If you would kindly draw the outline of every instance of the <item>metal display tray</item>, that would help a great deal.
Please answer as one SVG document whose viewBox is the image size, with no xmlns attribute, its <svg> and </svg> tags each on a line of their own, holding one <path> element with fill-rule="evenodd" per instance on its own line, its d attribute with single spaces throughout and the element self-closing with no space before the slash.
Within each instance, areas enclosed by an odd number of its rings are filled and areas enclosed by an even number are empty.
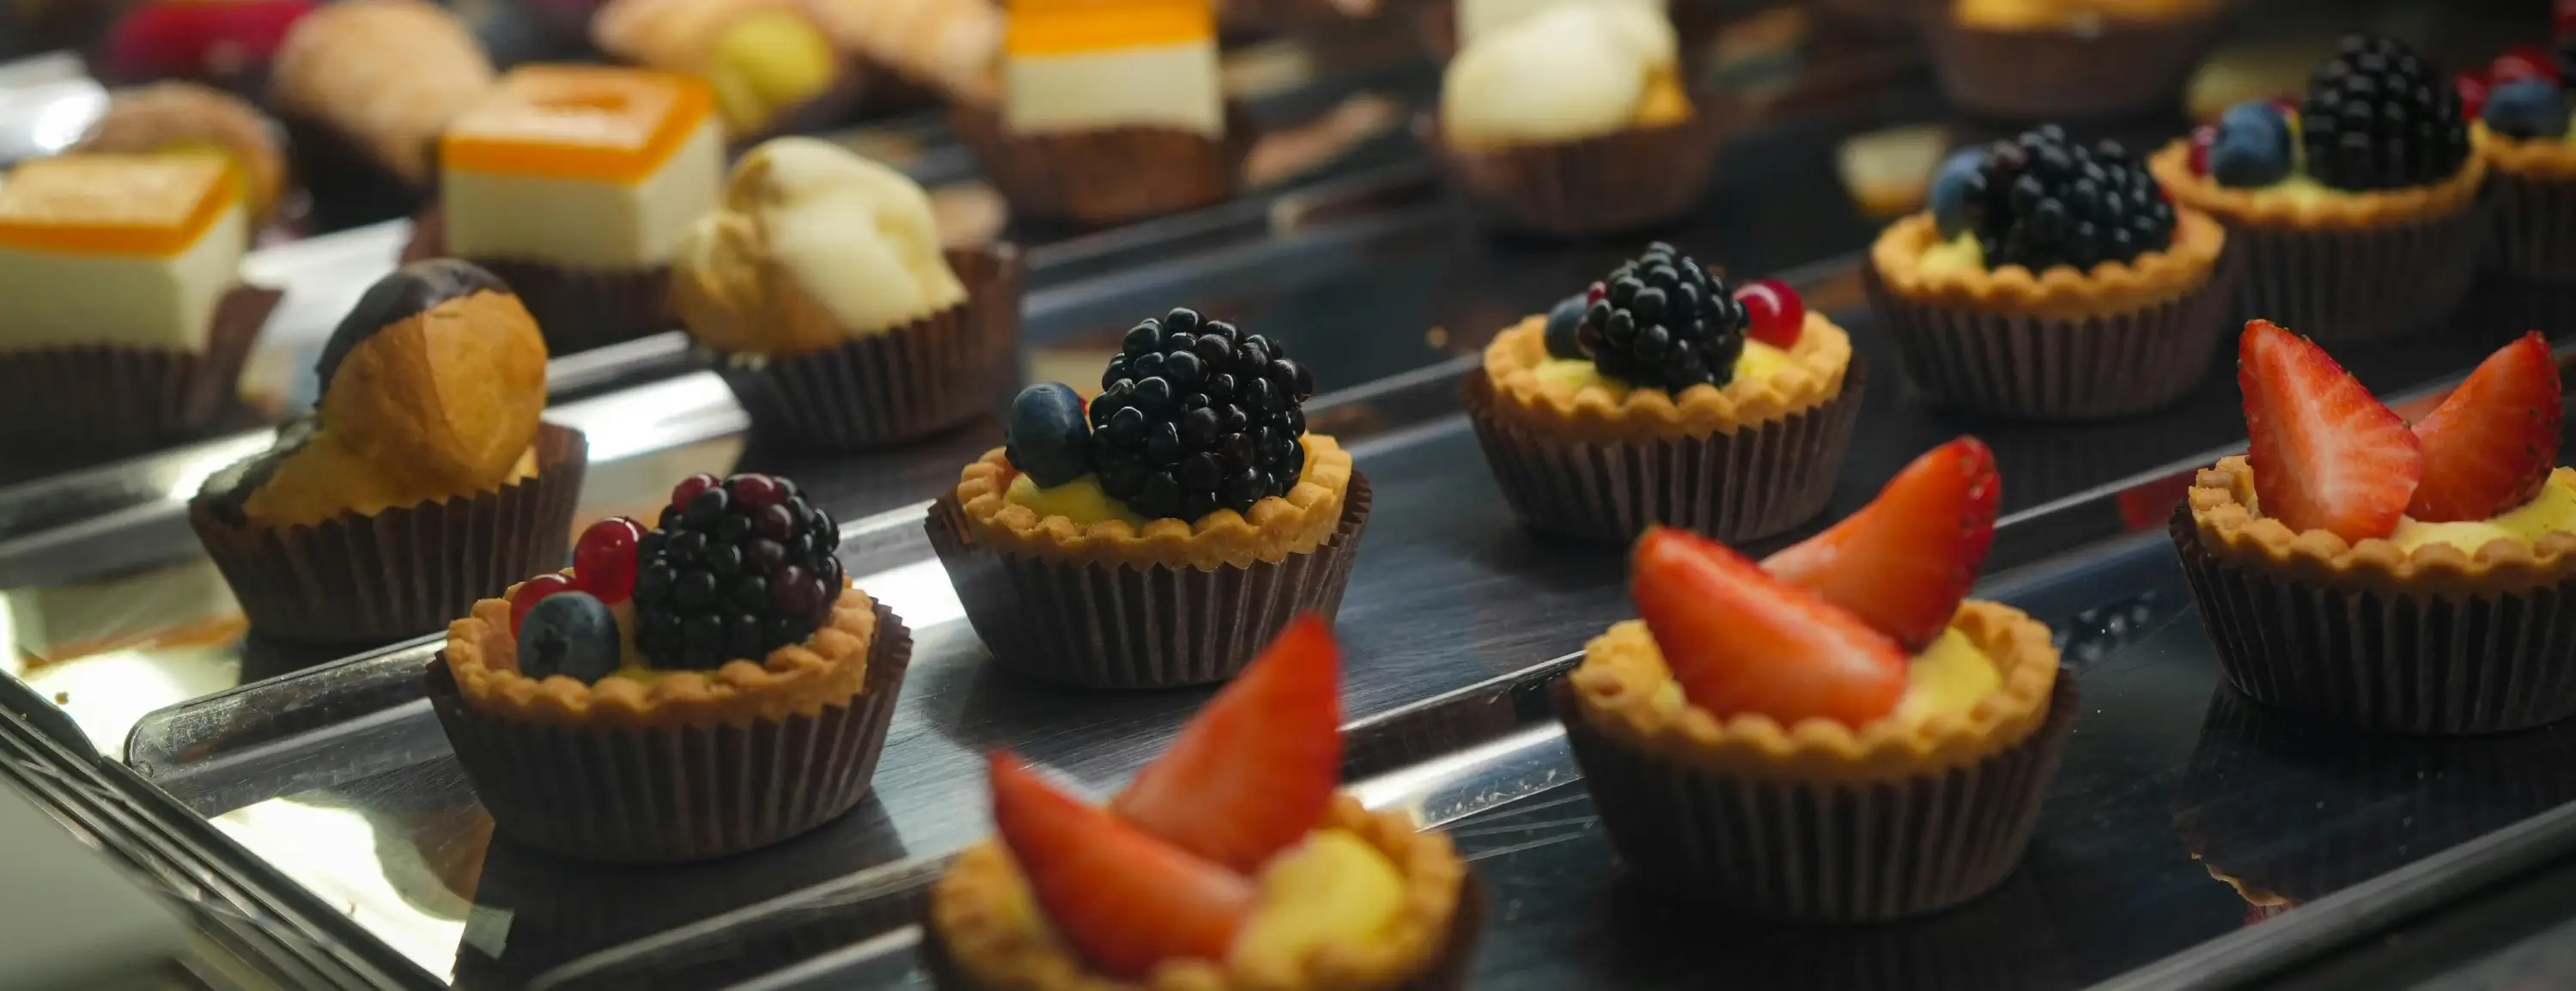
<svg viewBox="0 0 2576 991">
<path fill-rule="evenodd" d="M 917 504 L 847 525 L 845 566 L 916 629 L 917 647 L 872 797 L 846 819 L 777 849 L 692 867 L 644 872 L 567 864 L 496 841 L 418 691 L 436 644 L 424 641 L 239 688 L 145 716 L 126 743 L 131 766 L 324 899 L 346 901 L 359 924 L 424 969 L 467 986 L 513 986 L 620 941 L 706 920 L 831 876 L 876 885 L 889 864 L 946 854 L 984 834 L 978 754 L 1006 745 L 1093 794 L 1106 794 L 1161 748 L 1206 692 L 1079 693 L 1035 685 L 992 671 L 925 539 Z M 1332 397 L 1310 418 L 1344 435 L 1376 491 L 1376 508 L 1338 625 L 1349 653 L 1344 709 L 1360 729 L 1430 748 L 1399 760 L 1363 758 L 1356 778 L 1521 730 L 1544 733 L 1525 713 L 1416 724 L 1427 698 L 1462 698 L 1532 684 L 1597 630 L 1628 613 L 1617 549 L 1553 544 L 1520 531 L 1494 489 L 1471 430 L 1455 408 L 1455 366 Z M 2069 630 L 2092 622 L 2123 636 L 2170 616 L 2176 596 L 2128 576 L 2091 585 L 2006 574 L 2118 533 L 2139 514 L 2102 483 L 2135 481 L 2205 462 L 2242 432 L 2226 377 L 2173 411 L 2131 422 L 2050 427 L 1968 424 L 1921 407 L 1893 385 L 1890 365 L 1869 392 L 1863 431 L 1823 520 L 1849 513 L 1914 453 L 1973 428 L 1997 449 L 2012 514 L 1999 531 L 1989 587 Z M 2352 353 L 2374 376 L 2469 364 L 2484 345 L 2466 341 Z M 1884 343 L 1862 313 L 1834 309 L 1866 354 L 1885 361 Z M 1826 300 L 1845 269 L 1802 280 Z M 2077 663 L 2108 648 L 2078 637 Z M 2110 698 L 2088 688 L 2088 711 Z"/>
</svg>

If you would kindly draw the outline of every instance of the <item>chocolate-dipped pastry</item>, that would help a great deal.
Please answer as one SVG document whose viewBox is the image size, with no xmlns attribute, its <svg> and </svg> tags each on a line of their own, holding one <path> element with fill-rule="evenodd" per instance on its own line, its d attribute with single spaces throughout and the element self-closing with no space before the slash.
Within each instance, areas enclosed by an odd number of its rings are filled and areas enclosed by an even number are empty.
<svg viewBox="0 0 2576 991">
<path fill-rule="evenodd" d="M 282 525 L 310 524 L 343 512 L 365 513 L 488 489 L 535 472 L 532 444 L 544 402 L 546 350 L 532 318 L 500 279 L 469 263 L 441 258 L 407 265 L 374 284 L 336 329 L 316 366 L 323 394 L 310 423 L 282 432 L 278 447 L 249 463 L 235 479 L 225 472 L 210 480 L 204 494 L 226 518 Z M 230 481 L 231 491 L 218 490 L 217 480 Z"/>
</svg>

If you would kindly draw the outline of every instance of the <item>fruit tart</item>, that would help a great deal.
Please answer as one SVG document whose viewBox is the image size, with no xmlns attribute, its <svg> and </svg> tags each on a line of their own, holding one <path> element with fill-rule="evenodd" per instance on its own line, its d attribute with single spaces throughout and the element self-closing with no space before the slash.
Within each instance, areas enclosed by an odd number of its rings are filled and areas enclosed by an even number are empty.
<svg viewBox="0 0 2576 991">
<path fill-rule="evenodd" d="M 1583 662 L 1556 686 L 1555 703 L 1606 830 L 1635 875 L 1647 884 L 1748 917 L 1806 922 L 1868 922 L 1925 913 L 1971 899 L 2000 883 L 2022 856 L 2074 712 L 2074 689 L 2045 626 L 2005 604 L 1964 599 L 1990 544 L 2001 490 L 1990 451 L 1974 438 L 1959 438 L 1916 459 L 1858 514 L 1758 564 L 1725 546 L 1676 529 L 1651 529 L 1635 548 L 1632 592 L 1643 619 L 1621 622 L 1588 644 Z"/>
<path fill-rule="evenodd" d="M 2225 264 L 2226 229 L 2205 212 L 2173 206 L 2154 177 L 2116 142 L 2080 143 L 2049 125 L 1946 160 L 1933 181 L 1930 210 L 1896 221 L 1874 242 L 1863 278 L 1874 309 L 1896 342 L 1909 376 L 1942 405 L 1995 415 L 2059 419 L 2117 416 L 2149 410 L 2177 400 L 2201 382 L 2228 317 L 2242 265 Z"/>
<path fill-rule="evenodd" d="M 1501 225 L 1558 236 L 1578 236 L 1630 230 L 1679 218 L 1698 204 L 1707 185 L 1728 115 L 1722 106 L 1693 99 L 1683 85 L 1674 29 L 1658 4 L 1554 4 L 1469 39 L 1445 71 L 1440 109 L 1429 136 L 1452 185 Z"/>
<path fill-rule="evenodd" d="M 1102 391 L 1087 403 L 1061 382 L 1035 385 L 1018 394 L 1008 416 L 1007 443 L 966 466 L 955 489 L 932 505 L 926 527 L 974 626 L 1000 666 L 1026 677 L 1096 688 L 1153 688 L 1224 681 L 1298 613 L 1337 611 L 1372 503 L 1368 483 L 1333 437 L 1308 433 L 1303 402 L 1313 394 L 1313 375 L 1278 342 L 1184 308 L 1136 324 L 1101 377 Z"/>
<path fill-rule="evenodd" d="M 2007 119 L 2091 119 L 2166 113 L 2180 109 L 2190 75 L 2224 30 L 2228 13 L 2226 0 L 1959 0 L 1941 3 L 1928 20 L 1926 36 L 1942 92 L 1951 104 L 1978 114 Z"/>
<path fill-rule="evenodd" d="M 1797 293 L 1775 280 L 1756 280 L 1738 289 L 1668 244 L 1658 243 L 1579 294 L 1498 334 L 1464 384 L 1467 409 L 1503 494 L 1526 525 L 1545 533 L 1624 544 L 1650 525 L 1680 526 L 1725 540 L 1750 540 L 1787 531 L 1821 511 L 1831 491 L 1861 407 L 1865 368 L 1843 329 L 1805 307 Z"/>
<path fill-rule="evenodd" d="M 2436 407 L 2410 428 L 2313 342 L 2260 319 L 2247 324 L 2238 348 L 2250 450 L 2200 472 L 2172 521 L 2171 532 L 2229 680 L 2254 700 L 2375 730 L 2428 735 L 2502 731 L 2546 724 L 2576 713 L 2576 674 L 2569 671 L 2562 646 L 2576 637 L 2576 612 L 2561 605 L 2576 592 L 2576 472 L 2557 466 L 2562 402 L 2559 376 L 2546 342 L 2533 333 L 2493 353 Z"/>
<path fill-rule="evenodd" d="M 2176 205 L 2209 213 L 2227 226 L 2232 247 L 2249 265 L 2241 311 L 2284 321 L 2328 342 L 2382 338 L 2426 328 L 2447 315 L 2467 292 L 2487 225 L 2478 200 L 2488 161 L 2476 151 L 2458 93 L 2449 80 L 2401 42 L 2359 35 L 2344 38 L 2338 55 L 2316 70 L 2304 99 L 2294 107 L 2254 100 L 2227 109 L 2219 124 L 2167 145 L 2149 164 Z"/>
<path fill-rule="evenodd" d="M 428 694 L 456 755 L 502 835 L 560 856 L 611 862 L 679 862 L 712 858 L 772 844 L 837 818 L 865 796 L 911 654 L 911 633 L 888 607 L 853 586 L 835 556 L 839 528 L 786 478 L 744 473 L 723 479 L 699 474 L 679 482 L 653 530 L 625 517 L 601 521 L 582 534 L 570 569 L 539 573 L 449 624 L 444 650 L 427 668 Z"/>
<path fill-rule="evenodd" d="M 675 251 L 673 303 L 693 339 L 717 354 L 716 369 L 750 415 L 757 433 L 808 448 L 851 450 L 923 436 L 987 414 L 1015 384 L 1021 267 L 1017 250 L 1007 245 L 944 251 L 927 193 L 902 173 L 816 138 L 789 137 L 761 143 L 736 163 L 717 208 L 695 221 Z"/>
<path fill-rule="evenodd" d="M 336 644 L 381 642 L 432 633 L 478 600 L 562 559 L 587 464 L 587 441 L 578 430 L 543 423 L 547 352 L 532 318 L 506 286 L 488 272 L 458 260 L 433 260 L 404 266 L 371 285 L 325 343 L 315 370 L 322 389 L 315 411 L 282 427 L 271 449 L 212 475 L 189 504 L 189 520 L 257 632 L 286 641 Z"/>
<path fill-rule="evenodd" d="M 2486 78 L 2478 81 L 2484 102 L 2469 111 L 2477 118 L 2478 148 L 2487 165 L 2495 224 L 2488 255 L 2490 265 L 2519 280 L 2549 284 L 2576 283 L 2576 126 L 2576 39 L 2576 32 L 2561 39 L 2554 53 L 2532 49 L 2509 51 L 2493 63 Z"/>
<path fill-rule="evenodd" d="M 1479 930 L 1484 894 L 1444 833 L 1420 832 L 1408 812 L 1373 812 L 1336 788 L 1340 767 L 1338 651 L 1322 619 L 1311 614 L 1296 621 L 1182 730 L 1172 746 L 1103 809 L 1064 794 L 1005 752 L 989 760 L 996 837 L 964 850 L 930 891 L 922 942 L 936 986 L 957 991 L 1045 991 L 1112 987 L 1314 989 L 1427 991 L 1463 987 Z"/>
</svg>

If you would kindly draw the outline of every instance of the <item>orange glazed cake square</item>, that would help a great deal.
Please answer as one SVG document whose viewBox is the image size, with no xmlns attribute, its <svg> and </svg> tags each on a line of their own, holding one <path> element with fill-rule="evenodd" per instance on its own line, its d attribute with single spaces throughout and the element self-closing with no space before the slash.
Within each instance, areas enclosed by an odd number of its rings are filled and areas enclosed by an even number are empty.
<svg viewBox="0 0 2576 991">
<path fill-rule="evenodd" d="M 30 161 L 11 172 L 0 186 L 0 303 L 0 347 L 23 348 L 74 345 L 109 345 L 202 351 L 217 304 L 234 284 L 250 231 L 240 183 L 220 156 L 71 155 Z"/>
<path fill-rule="evenodd" d="M 643 69 L 564 65 L 530 65 L 511 70 L 488 97 L 449 125 L 440 142 L 442 211 L 447 254 L 467 258 L 497 258 L 596 269 L 637 269 L 663 264 L 694 221 L 716 205 L 724 168 L 722 127 L 706 84 L 692 77 Z"/>
</svg>

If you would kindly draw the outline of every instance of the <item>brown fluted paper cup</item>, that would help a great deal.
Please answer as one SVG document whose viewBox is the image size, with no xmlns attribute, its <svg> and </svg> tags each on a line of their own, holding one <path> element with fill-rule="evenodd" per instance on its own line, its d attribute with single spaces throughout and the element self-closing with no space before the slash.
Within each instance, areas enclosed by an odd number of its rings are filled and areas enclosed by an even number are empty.
<svg viewBox="0 0 2576 991">
<path fill-rule="evenodd" d="M 2483 205 L 2470 205 L 2452 214 L 2364 229 L 2337 229 L 2249 224 L 2227 219 L 2230 252 L 2244 254 L 2247 268 L 2238 316 L 2271 320 L 2327 345 L 2382 339 L 2428 329 L 2450 314 L 2465 296 L 2475 274 L 2487 224 Z"/>
<path fill-rule="evenodd" d="M 1941 12 L 1925 18 L 1932 59 L 1943 93 L 1952 104 L 1978 114 L 2014 120 L 2062 120 L 2127 116 L 2173 111 L 2181 106 L 2188 78 L 2225 28 L 2225 16 L 2215 14 L 2161 21 L 2107 21 L 2094 30 L 1994 30 L 1963 24 Z"/>
<path fill-rule="evenodd" d="M 489 271 L 508 285 L 536 321 L 551 355 L 559 356 L 631 340 L 678 328 L 670 303 L 670 271 L 666 265 L 630 270 L 584 269 L 518 259 L 477 257 L 463 259 Z M 441 211 L 434 205 L 416 214 L 412 236 L 400 255 L 402 263 L 447 256 Z"/>
<path fill-rule="evenodd" d="M 1717 100 L 1702 96 L 1691 120 L 1675 124 L 1633 128 L 1602 136 L 1566 142 L 1469 148 L 1452 144 L 1436 115 L 1423 124 L 1423 137 L 1433 148 L 1447 179 L 1492 226 L 1568 238 L 1625 232 L 1679 220 L 1700 204 L 1734 110 Z"/>
<path fill-rule="evenodd" d="M 463 702 L 442 655 L 426 672 L 429 696 L 457 757 L 501 835 L 534 848 L 574 859 L 620 863 L 667 863 L 703 860 L 754 849 L 806 832 L 849 811 L 867 794 L 913 648 L 910 630 L 879 600 L 862 693 L 847 703 L 824 707 L 819 714 L 740 724 L 654 726 L 642 728 L 572 727 L 493 718 Z"/>
<path fill-rule="evenodd" d="M 1353 471 L 1338 529 L 1314 550 L 1244 567 L 1137 567 L 1121 563 L 996 552 L 977 543 L 953 494 L 942 496 L 930 510 L 925 527 L 973 626 L 999 666 L 1026 678 L 1091 688 L 1144 689 L 1206 684 L 1231 678 L 1298 615 L 1312 610 L 1329 620 L 1338 610 L 1373 501 L 1366 476 Z"/>
<path fill-rule="evenodd" d="M 2358 587 L 2338 588 L 2286 571 L 2249 568 L 2205 548 L 2187 504 L 2177 509 L 2169 527 L 2205 623 L 2231 684 L 2255 701 L 2367 729 L 2417 735 L 2490 733 L 2538 726 L 2576 715 L 2576 665 L 2568 664 L 2567 651 L 2576 635 L 2576 575 L 2518 590 L 2472 591 L 2434 588 L 2392 595 Z"/>
<path fill-rule="evenodd" d="M 476 600 L 496 596 L 526 576 L 559 568 L 566 557 L 572 520 L 587 466 L 587 440 L 578 430 L 542 423 L 536 442 L 537 474 L 494 490 L 360 516 L 348 513 L 317 524 L 280 528 L 223 519 L 202 496 L 190 502 L 189 520 L 258 634 L 294 642 L 346 644 L 382 643 L 436 632 L 470 611 Z"/>
<path fill-rule="evenodd" d="M 2498 168 L 2490 170 L 2487 182 L 2494 222 L 2489 256 L 2493 268 L 2512 278 L 2533 283 L 2558 284 L 2576 283 L 2576 180 L 2537 175 L 2524 175 Z"/>
<path fill-rule="evenodd" d="M 1631 875 L 1648 887 L 1747 917 L 1798 922 L 1844 923 L 1884 921 L 1932 912 L 1973 899 L 2000 884 L 2019 862 L 2035 826 L 2046 784 L 2054 772 L 2078 704 L 2074 678 L 2061 674 L 2052 693 L 2047 721 L 2025 740 L 1970 767 L 1887 782 L 1759 781 L 1708 773 L 1632 747 L 1593 729 L 1581 715 L 1570 682 L 1559 680 L 1553 700 L 1602 822 Z"/>
<path fill-rule="evenodd" d="M 238 397 L 238 380 L 250 349 L 283 294 L 279 290 L 238 286 L 217 303 L 203 352 L 100 345 L 0 350 L 0 448 L 35 450 L 132 451 L 188 437 L 219 417 Z"/>
<path fill-rule="evenodd" d="M 414 182 L 385 164 L 372 150 L 333 124 L 293 112 L 280 112 L 278 119 L 287 135 L 292 164 L 292 179 L 303 184 L 311 197 L 311 221 L 317 230 L 338 230 L 412 215 L 420 209 L 434 183 Z"/>
<path fill-rule="evenodd" d="M 2227 327 L 2244 266 L 2232 251 L 2200 289 L 2153 307 L 2075 319 L 1960 306 L 1910 298 L 1891 291 L 1873 264 L 1861 266 L 1863 282 L 1873 307 L 1896 344 L 1909 379 L 1940 405 L 1994 416 L 2057 420 L 2096 419 L 2123 416 L 2159 408 L 2181 399 L 2202 381 Z"/>
<path fill-rule="evenodd" d="M 952 125 L 961 141 L 973 150 L 989 180 L 1021 216 L 1093 226 L 1107 226 L 1206 206 L 1229 199 L 1241 185 L 1256 128 L 1240 107 L 1228 105 L 1225 135 L 1220 140 L 1177 128 L 1127 127 L 1068 133 L 1027 135 L 1009 133 L 995 108 L 961 101 L 952 107 Z"/>
<path fill-rule="evenodd" d="M 1723 542 L 1740 543 L 1788 531 L 1821 512 L 1829 498 L 1858 417 L 1867 380 L 1867 360 L 1855 353 L 1840 392 L 1822 404 L 1728 433 L 1624 443 L 1605 443 L 1556 437 L 1506 421 L 1495 414 L 1490 381 L 1481 369 L 1468 373 L 1463 388 L 1468 412 L 1500 489 L 1521 520 L 1534 530 L 1577 539 L 1626 544 L 1651 525 L 1681 526 Z"/>
<path fill-rule="evenodd" d="M 1388 987 L 1385 991 L 1456 991 L 1465 987 L 1474 969 L 1474 956 L 1484 928 L 1489 892 L 1472 869 L 1462 879 L 1457 908 L 1436 959 L 1419 974 Z M 928 899 L 923 899 L 924 913 L 920 923 L 922 960 L 934 987 L 952 991 L 985 991 L 984 986 L 973 981 L 956 968 L 939 927 L 927 918 Z"/>
<path fill-rule="evenodd" d="M 1016 381 L 1023 261 L 1016 247 L 1001 245 L 984 250 L 950 250 L 947 258 L 970 290 L 968 302 L 881 334 L 855 338 L 838 347 L 816 353 L 779 357 L 742 354 L 720 354 L 714 367 L 750 415 L 756 433 L 810 449 L 846 451 L 922 437 L 957 425 L 997 408 Z"/>
</svg>

